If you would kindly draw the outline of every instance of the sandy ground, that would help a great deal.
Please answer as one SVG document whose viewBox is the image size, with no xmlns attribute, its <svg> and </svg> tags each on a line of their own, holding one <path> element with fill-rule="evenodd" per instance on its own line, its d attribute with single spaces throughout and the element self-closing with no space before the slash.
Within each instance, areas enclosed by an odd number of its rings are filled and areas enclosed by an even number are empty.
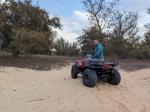
<svg viewBox="0 0 150 112">
<path fill-rule="evenodd" d="M 91 88 L 85 87 L 82 83 L 82 79 L 80 75 L 77 79 L 72 79 L 70 76 L 70 65 L 60 70 L 44 71 L 38 71 L 26 69 L 17 68 L 9 67 L 0 67 L 0 112 L 150 112 L 150 69 L 146 69 L 134 72 L 126 72 L 122 70 L 118 71 L 121 73 L 122 79 L 121 83 L 117 86 L 111 85 L 105 82 L 98 82 L 95 88 Z"/>
</svg>

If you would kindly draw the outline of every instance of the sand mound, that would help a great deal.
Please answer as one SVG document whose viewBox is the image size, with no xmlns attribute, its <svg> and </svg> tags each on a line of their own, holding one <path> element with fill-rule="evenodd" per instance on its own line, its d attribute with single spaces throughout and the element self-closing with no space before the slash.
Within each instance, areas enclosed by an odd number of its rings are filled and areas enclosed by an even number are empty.
<svg viewBox="0 0 150 112">
<path fill-rule="evenodd" d="M 121 84 L 117 86 L 111 85 L 105 82 L 98 82 L 95 88 L 90 88 L 83 86 L 82 81 L 82 76 L 80 76 L 76 79 L 72 79 L 70 76 L 70 65 L 60 70 L 44 71 L 37 71 L 33 70 L 16 68 L 8 67 L 1 67 L 0 70 L 0 111 L 3 112 L 150 112 L 150 69 L 146 69 L 134 72 L 127 72 L 120 70 L 120 71 L 122 78 Z"/>
</svg>

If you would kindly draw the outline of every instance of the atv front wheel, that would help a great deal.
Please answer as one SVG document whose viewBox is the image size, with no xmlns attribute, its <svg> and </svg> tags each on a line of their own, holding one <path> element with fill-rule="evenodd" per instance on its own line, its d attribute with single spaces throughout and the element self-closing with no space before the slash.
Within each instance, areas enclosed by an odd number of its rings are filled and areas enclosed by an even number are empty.
<svg viewBox="0 0 150 112">
<path fill-rule="evenodd" d="M 97 75 L 95 71 L 91 69 L 85 69 L 85 71 L 83 73 L 83 78 L 82 76 L 83 83 L 85 86 L 90 87 L 94 87 L 96 85 L 97 81 Z"/>
<path fill-rule="evenodd" d="M 71 77 L 74 79 L 76 79 L 78 75 L 78 68 L 76 64 L 75 63 L 72 67 L 71 72 Z"/>
<path fill-rule="evenodd" d="M 107 82 L 114 85 L 118 85 L 120 83 L 121 79 L 120 73 L 115 69 L 113 69 L 111 74 L 110 75 L 110 79 L 107 79 Z"/>
</svg>

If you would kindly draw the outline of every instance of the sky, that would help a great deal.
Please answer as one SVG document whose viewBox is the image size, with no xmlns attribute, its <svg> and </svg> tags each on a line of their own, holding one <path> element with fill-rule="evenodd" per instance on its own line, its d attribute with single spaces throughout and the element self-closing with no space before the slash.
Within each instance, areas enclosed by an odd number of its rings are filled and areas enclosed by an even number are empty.
<svg viewBox="0 0 150 112">
<path fill-rule="evenodd" d="M 37 4 L 41 7 L 40 8 L 44 9 L 49 13 L 50 17 L 56 16 L 60 17 L 62 26 L 63 26 L 63 30 L 54 29 L 58 32 L 57 37 L 58 38 L 62 37 L 70 42 L 72 42 L 76 41 L 76 38 L 80 36 L 82 33 L 82 29 L 88 27 L 89 25 L 89 23 L 87 19 L 88 18 L 87 14 L 88 15 L 85 11 L 81 2 L 83 0 L 32 0 L 34 4 L 39 3 Z M 138 12 L 139 16 L 138 24 L 139 30 L 139 35 L 143 35 L 146 30 L 144 27 L 145 24 L 150 23 L 150 17 L 147 13 L 147 8 L 150 8 L 150 0 L 121 0 L 121 2 L 119 6 L 117 6 L 117 9 L 122 12 L 125 11 L 129 11 Z M 0 2 L 2 1 L 6 1 L 4 0 L 0 0 Z"/>
</svg>

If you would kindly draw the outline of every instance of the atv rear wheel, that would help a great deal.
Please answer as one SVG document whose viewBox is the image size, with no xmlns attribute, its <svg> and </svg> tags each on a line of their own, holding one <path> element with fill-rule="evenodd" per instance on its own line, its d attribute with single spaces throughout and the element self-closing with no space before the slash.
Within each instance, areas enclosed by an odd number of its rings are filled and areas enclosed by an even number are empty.
<svg viewBox="0 0 150 112">
<path fill-rule="evenodd" d="M 113 69 L 111 74 L 110 75 L 110 79 L 107 79 L 107 82 L 114 85 L 118 85 L 120 83 L 121 79 L 120 73 L 115 69 Z"/>
<path fill-rule="evenodd" d="M 76 79 L 78 75 L 78 68 L 76 64 L 75 63 L 72 67 L 71 72 L 71 77 L 74 79 Z"/>
<path fill-rule="evenodd" d="M 85 69 L 85 71 L 83 73 L 83 78 L 82 76 L 83 83 L 85 86 L 90 87 L 94 87 L 96 85 L 97 81 L 97 75 L 95 71 L 91 69 Z"/>
</svg>

